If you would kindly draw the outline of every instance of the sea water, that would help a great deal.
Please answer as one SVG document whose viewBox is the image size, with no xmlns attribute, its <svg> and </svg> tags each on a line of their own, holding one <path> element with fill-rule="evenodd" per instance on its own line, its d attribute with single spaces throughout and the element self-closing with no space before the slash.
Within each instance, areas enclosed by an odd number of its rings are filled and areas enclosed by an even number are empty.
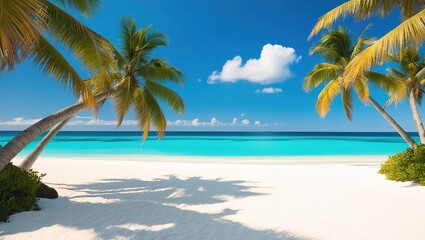
<svg viewBox="0 0 425 240">
<path fill-rule="evenodd" d="M 84 156 L 107 155 L 161 155 L 218 156 L 316 156 L 331 155 L 391 155 L 408 147 L 401 137 L 395 133 L 370 133 L 364 132 L 360 133 L 322 132 L 168 132 L 162 140 L 158 140 L 155 135 L 149 136 L 146 141 L 142 140 L 140 132 L 97 132 L 92 131 L 88 132 L 60 132 L 47 146 L 42 155 L 47 156 Z M 0 131 L 0 145 L 4 145 L 20 132 L 13 131 Z M 40 137 L 23 150 L 20 155 L 24 156 L 30 152 L 42 138 Z M 417 134 L 413 139 L 418 140 Z"/>
</svg>

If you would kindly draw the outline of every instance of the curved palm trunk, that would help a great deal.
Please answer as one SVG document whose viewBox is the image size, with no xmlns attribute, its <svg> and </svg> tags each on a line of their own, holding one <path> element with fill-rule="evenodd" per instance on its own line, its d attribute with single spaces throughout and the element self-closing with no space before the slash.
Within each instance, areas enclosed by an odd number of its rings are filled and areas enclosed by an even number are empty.
<svg viewBox="0 0 425 240">
<path fill-rule="evenodd" d="M 54 127 L 49 132 L 39 143 L 36 148 L 32 151 L 30 155 L 27 156 L 21 164 L 20 167 L 25 170 L 30 170 L 37 159 L 41 153 L 47 145 L 56 135 L 72 118 L 74 115 L 70 117 L 61 122 Z"/>
<path fill-rule="evenodd" d="M 425 130 L 420 116 L 417 108 L 413 90 L 411 90 L 409 97 L 409 101 L 413 116 L 414 121 L 418 130 L 420 141 L 423 144 L 425 144 Z"/>
<path fill-rule="evenodd" d="M 50 129 L 57 124 L 69 118 L 74 115 L 78 112 L 86 108 L 85 104 L 80 102 L 72 105 L 57 112 L 41 120 L 28 128 L 16 136 L 11 140 L 2 148 L 0 148 L 0 171 L 25 147 L 31 142 L 46 131 Z M 103 93 L 95 96 L 96 103 L 107 98 L 113 94 L 113 91 L 108 93 Z"/>
<path fill-rule="evenodd" d="M 399 134 L 408 144 L 410 147 L 411 148 L 415 147 L 418 145 L 417 144 L 399 124 L 383 109 L 370 95 L 368 99 L 369 101 L 383 117 L 383 118 L 387 120 Z"/>
</svg>

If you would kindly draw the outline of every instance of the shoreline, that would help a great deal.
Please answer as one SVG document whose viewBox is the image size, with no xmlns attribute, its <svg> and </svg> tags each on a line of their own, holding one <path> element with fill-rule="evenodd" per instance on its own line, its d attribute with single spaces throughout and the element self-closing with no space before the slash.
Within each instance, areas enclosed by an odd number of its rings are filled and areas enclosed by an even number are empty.
<svg viewBox="0 0 425 240">
<path fill-rule="evenodd" d="M 171 155 L 95 155 L 91 156 L 88 155 L 84 156 L 40 156 L 38 161 L 48 160 L 49 161 L 55 160 L 88 161 L 122 161 L 151 162 L 186 163 L 192 163 L 201 164 L 205 163 L 212 164 L 227 164 L 278 165 L 293 165 L 316 164 L 368 164 L 375 165 L 380 164 L 387 160 L 389 156 L 381 155 L 344 155 L 340 156 L 336 155 L 328 156 L 193 156 Z M 24 158 L 22 157 L 17 157 L 11 161 L 15 163 L 21 162 Z"/>
</svg>

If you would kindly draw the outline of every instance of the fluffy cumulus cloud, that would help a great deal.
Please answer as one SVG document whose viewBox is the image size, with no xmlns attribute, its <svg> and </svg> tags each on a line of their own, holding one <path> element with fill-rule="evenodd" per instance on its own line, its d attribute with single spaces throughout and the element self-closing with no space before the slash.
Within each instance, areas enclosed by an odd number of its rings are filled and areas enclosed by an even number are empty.
<svg viewBox="0 0 425 240">
<path fill-rule="evenodd" d="M 262 94 L 266 94 L 281 93 L 283 90 L 279 88 L 275 88 L 269 87 L 270 88 L 257 89 L 256 92 L 257 94 L 262 93 Z"/>
<path fill-rule="evenodd" d="M 253 125 L 252 125 L 249 119 L 243 119 L 242 121 L 238 121 L 238 118 L 234 117 L 231 121 L 227 122 L 223 122 L 214 117 L 207 121 L 202 121 L 198 118 L 194 118 L 193 120 L 186 120 L 180 119 L 173 121 L 168 120 L 167 122 L 168 126 L 187 127 L 197 127 L 201 126 L 206 127 L 227 127 L 248 126 L 255 126 L 259 127 L 268 126 L 268 124 L 263 124 L 256 120 Z M 117 126 L 117 120 L 111 120 L 99 119 L 91 117 L 81 116 L 76 116 L 66 125 L 75 126 Z M 8 121 L 0 121 L 0 126 L 29 126 L 37 122 L 42 119 L 26 119 L 21 117 L 17 117 L 13 119 Z M 134 120 L 125 120 L 122 122 L 122 126 L 137 126 L 137 122 Z"/>
<path fill-rule="evenodd" d="M 223 122 L 218 119 L 214 116 L 211 120 L 207 121 L 200 121 L 198 117 L 192 120 L 185 120 L 179 119 L 174 121 L 168 120 L 167 123 L 168 126 L 181 127 L 225 127 L 250 126 L 261 127 L 270 126 L 266 123 L 264 124 L 259 121 L 255 121 L 252 125 L 251 121 L 247 119 L 243 119 L 243 120 L 238 122 L 238 120 L 235 116 L 231 121 L 227 122 Z"/>
<path fill-rule="evenodd" d="M 228 60 L 224 65 L 221 72 L 215 71 L 210 75 L 207 82 L 211 84 L 218 82 L 228 82 L 232 83 L 243 80 L 260 84 L 268 84 L 281 82 L 287 79 L 291 76 L 290 65 L 298 62 L 301 58 L 301 56 L 297 56 L 294 49 L 289 47 L 284 47 L 277 44 L 274 45 L 270 44 L 266 44 L 261 51 L 260 58 L 256 59 L 249 59 L 244 65 L 241 56 L 235 56 L 232 60 Z"/>
<path fill-rule="evenodd" d="M 195 126 L 199 126 L 200 122 L 199 124 L 199 119 L 198 118 L 194 118 L 196 119 L 192 120 L 192 125 Z"/>
<path fill-rule="evenodd" d="M 218 125 L 219 124 L 219 120 L 218 122 L 217 118 L 213 117 L 210 122 L 210 124 L 214 126 L 214 125 Z"/>
<path fill-rule="evenodd" d="M 100 126 L 116 126 L 118 121 L 114 120 L 109 120 L 97 119 L 92 117 L 86 116 L 76 116 L 75 118 L 70 121 L 67 125 L 78 126 L 76 125 L 82 126 L 86 125 L 87 126 L 93 125 Z M 0 126 L 28 126 L 32 125 L 41 120 L 41 118 L 37 119 L 26 119 L 21 117 L 17 117 L 13 119 L 8 121 L 0 121 Z M 124 126 L 136 126 L 137 124 L 138 123 L 134 120 L 126 120 L 122 122 L 123 127 Z"/>
</svg>

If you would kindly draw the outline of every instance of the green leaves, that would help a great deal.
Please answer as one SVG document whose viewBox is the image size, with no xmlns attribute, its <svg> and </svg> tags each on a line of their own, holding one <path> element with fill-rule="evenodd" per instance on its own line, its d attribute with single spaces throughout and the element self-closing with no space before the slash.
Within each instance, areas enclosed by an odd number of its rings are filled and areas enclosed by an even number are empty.
<svg viewBox="0 0 425 240">
<path fill-rule="evenodd" d="M 179 114 L 183 114 L 185 110 L 185 108 L 183 100 L 177 93 L 170 89 L 158 83 L 148 80 L 146 80 L 145 87 L 145 89 L 149 91 L 151 95 L 152 95 L 166 102 L 171 108 L 173 110 Z"/>
<path fill-rule="evenodd" d="M 117 65 L 117 73 L 122 77 L 115 88 L 116 92 L 114 96 L 115 109 L 119 126 L 121 125 L 125 116 L 132 107 L 134 110 L 135 116 L 139 129 L 143 131 L 143 139 L 147 139 L 151 125 L 157 130 L 158 136 L 160 139 L 165 133 L 167 125 L 165 117 L 158 100 L 162 100 L 171 107 L 171 109 L 180 114 L 183 114 L 185 107 L 182 99 L 176 92 L 165 86 L 161 83 L 171 82 L 181 85 L 183 84 L 183 75 L 178 69 L 168 65 L 166 61 L 161 59 L 150 59 L 151 54 L 156 47 L 164 45 L 167 43 L 165 35 L 159 32 L 150 32 L 151 26 L 140 29 L 136 29 L 136 23 L 131 17 L 124 17 L 121 23 L 121 54 L 118 50 L 114 50 L 114 54 Z M 92 79 L 94 89 L 101 89 L 102 82 L 97 83 L 96 78 Z"/>
<path fill-rule="evenodd" d="M 318 113 L 321 117 L 324 117 L 329 112 L 331 103 L 332 103 L 334 98 L 341 92 L 341 86 L 340 81 L 338 78 L 333 80 L 326 84 L 322 91 L 320 92 L 316 105 L 316 109 Z"/>
<path fill-rule="evenodd" d="M 68 86 L 71 91 L 78 97 L 81 96 L 86 100 L 89 105 L 93 106 L 95 105 L 95 101 L 91 92 L 88 87 L 80 77 L 79 75 L 68 61 L 48 42 L 45 38 L 40 36 L 39 40 L 33 47 L 31 53 L 35 64 L 39 66 L 44 72 L 53 76 L 57 80 L 65 87 Z"/>
<path fill-rule="evenodd" d="M 314 66 L 313 70 L 309 72 L 306 78 L 305 78 L 303 86 L 305 91 L 309 91 L 315 88 L 322 83 L 338 77 L 341 73 L 341 69 L 338 65 L 334 64 L 325 63 L 321 63 Z"/>
<path fill-rule="evenodd" d="M 340 94 L 346 115 L 349 120 L 352 120 L 353 98 L 353 87 L 361 101 L 366 102 L 369 96 L 369 91 L 366 80 L 361 76 L 354 79 L 353 83 L 347 87 L 343 87 L 343 81 L 342 77 L 346 66 L 364 47 L 369 39 L 364 37 L 364 33 L 368 29 L 366 28 L 353 44 L 351 40 L 350 34 L 346 32 L 344 28 L 340 27 L 336 30 L 331 30 L 322 36 L 321 40 L 312 47 L 311 54 L 321 54 L 327 62 L 315 65 L 313 69 L 309 72 L 304 81 L 303 86 L 305 91 L 309 91 L 317 87 L 321 84 L 326 84 L 320 93 L 317 100 L 316 107 L 318 114 L 322 117 L 326 116 L 335 97 Z"/>
<path fill-rule="evenodd" d="M 52 40 L 69 48 L 77 59 L 87 68 L 92 75 L 101 75 L 107 78 L 115 63 L 112 54 L 113 47 L 107 40 L 84 25 L 58 6 L 47 0 L 27 0 L 23 1 L 9 0 L 0 0 L 0 71 L 7 66 L 11 71 L 15 64 L 29 55 L 33 57 L 37 66 L 41 67 L 43 71 L 49 74 L 66 86 L 78 97 L 82 97 L 88 106 L 95 107 L 95 103 L 92 94 L 87 88 L 78 74 L 73 67 L 46 39 L 46 34 L 50 34 Z M 101 6 L 101 0 L 54 0 L 57 4 L 68 9 L 74 9 L 86 16 L 96 12 Z"/>
<path fill-rule="evenodd" d="M 0 5 L 0 71 L 6 67 L 10 70 L 13 70 L 15 64 L 20 62 L 21 58 L 26 56 L 31 46 L 36 43 L 41 34 L 42 29 L 46 26 L 45 22 L 48 16 L 46 10 L 46 6 L 44 2 L 39 0 L 27 0 L 23 1 L 9 0 L 1 0 Z"/>
<path fill-rule="evenodd" d="M 50 3 L 47 3 L 49 16 L 49 27 L 47 30 L 54 39 L 65 44 L 84 65 L 90 71 L 91 75 L 103 74 L 106 76 L 109 71 L 114 68 L 115 61 L 114 60 L 112 54 L 113 47 L 107 40 L 87 27 L 70 15 L 58 7 Z"/>
<path fill-rule="evenodd" d="M 129 77 L 125 77 L 127 78 L 122 79 L 121 83 L 116 87 L 116 91 L 113 97 L 113 98 L 115 105 L 115 111 L 117 115 L 117 121 L 118 119 L 117 128 L 121 125 L 125 115 L 128 111 L 131 106 L 134 102 L 133 93 L 137 87 L 138 87 L 136 82 L 132 79 Z"/>
<path fill-rule="evenodd" d="M 66 8 L 76 9 L 77 10 L 83 15 L 87 17 L 95 13 L 100 10 L 102 1 L 100 0 L 53 0 L 56 2 Z"/>
</svg>

